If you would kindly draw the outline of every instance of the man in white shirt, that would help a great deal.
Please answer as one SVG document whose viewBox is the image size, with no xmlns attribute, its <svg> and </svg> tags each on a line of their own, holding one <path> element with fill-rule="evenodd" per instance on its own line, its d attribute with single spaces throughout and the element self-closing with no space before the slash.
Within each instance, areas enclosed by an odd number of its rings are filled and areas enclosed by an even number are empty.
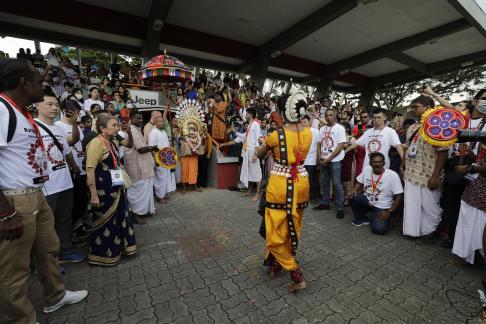
<svg viewBox="0 0 486 324">
<path fill-rule="evenodd" d="M 166 204 L 168 199 L 167 193 L 172 193 L 176 191 L 176 185 L 175 172 L 171 172 L 171 170 L 167 168 L 160 166 L 155 166 L 154 188 L 155 194 L 159 203 Z M 148 140 L 148 146 L 156 146 L 158 150 L 171 146 L 167 134 L 164 129 L 164 120 L 162 116 L 160 116 L 155 118 L 155 127 L 151 129 L 149 133 L 145 135 Z"/>
<path fill-rule="evenodd" d="M 86 184 L 85 158 L 82 145 L 82 141 L 84 138 L 84 134 L 76 122 L 73 122 L 73 117 L 69 117 L 72 113 L 79 114 L 82 108 L 76 100 L 67 100 L 61 103 L 62 119 L 54 124 L 63 128 L 64 134 L 71 149 L 74 161 L 80 171 L 78 174 L 74 173 L 71 174 L 73 181 L 73 195 L 75 198 L 73 202 L 72 216 L 73 220 L 73 235 L 72 240 L 74 244 L 82 243 L 88 236 L 87 230 L 90 228 L 87 224 L 82 223 L 82 218 L 87 208 L 88 200 L 88 188 Z"/>
<path fill-rule="evenodd" d="M 44 288 L 44 312 L 50 313 L 67 304 L 77 303 L 87 296 L 87 291 L 74 292 L 65 290 L 63 277 L 59 271 L 58 255 L 59 251 L 59 241 L 55 232 L 53 215 L 42 192 L 42 184 L 47 178 L 47 157 L 44 144 L 37 126 L 30 112 L 25 108 L 43 99 L 40 73 L 27 61 L 9 59 L 0 62 L 0 256 L 0 323 L 36 323 L 36 312 L 27 296 L 31 254 L 35 257 L 39 280 Z"/>
<path fill-rule="evenodd" d="M 340 219 L 344 218 L 343 206 L 344 208 L 344 195 L 343 186 L 341 180 L 341 162 L 344 158 L 343 148 L 346 142 L 345 127 L 336 123 L 336 112 L 332 109 L 328 109 L 325 114 L 327 125 L 322 126 L 319 132 L 319 136 L 317 148 L 317 154 L 320 167 L 321 179 L 321 184 L 323 196 L 322 203 L 314 208 L 314 210 L 329 210 L 330 188 L 330 182 L 331 178 L 334 187 L 335 201 L 337 212 L 336 217 Z"/>
<path fill-rule="evenodd" d="M 385 157 L 385 168 L 389 168 L 390 164 L 389 151 L 391 147 L 395 147 L 399 155 L 403 160 L 403 149 L 398 135 L 394 129 L 386 126 L 386 115 L 384 111 L 380 110 L 375 110 L 373 113 L 373 122 L 374 128 L 369 129 L 355 142 L 357 143 L 351 145 L 351 149 L 355 149 L 358 145 L 364 147 L 366 152 L 365 159 L 362 166 L 368 166 L 370 162 L 369 156 L 371 153 L 378 152 L 382 153 Z"/>
<path fill-rule="evenodd" d="M 94 104 L 98 104 L 101 108 L 101 110 L 104 110 L 104 103 L 99 98 L 99 91 L 98 87 L 94 86 L 89 89 L 90 93 L 89 98 L 85 100 L 84 99 L 84 103 L 83 107 L 86 112 L 86 113 L 90 114 L 91 112 L 91 106 Z"/>
<path fill-rule="evenodd" d="M 260 162 L 256 154 L 256 149 L 259 145 L 259 139 L 261 136 L 261 131 L 259 123 L 256 120 L 256 110 L 253 108 L 248 108 L 246 114 L 248 122 L 248 127 L 245 133 L 241 133 L 235 132 L 236 140 L 221 144 L 220 143 L 220 148 L 238 143 L 243 143 L 241 156 L 243 157 L 243 161 L 240 174 L 240 180 L 248 189 L 247 196 L 251 196 L 251 191 L 250 182 L 256 183 L 257 187 L 256 194 L 252 201 L 257 201 L 259 198 L 262 173 Z"/>
<path fill-rule="evenodd" d="M 309 186 L 309 197 L 311 202 L 318 202 L 319 196 L 319 182 L 318 182 L 316 166 L 317 160 L 317 145 L 319 137 L 319 131 L 311 126 L 310 116 L 305 115 L 301 122 L 303 126 L 310 129 L 312 133 L 312 140 L 310 148 L 308 153 L 304 162 L 304 166 L 308 172 Z"/>
<path fill-rule="evenodd" d="M 391 226 L 391 219 L 393 214 L 400 205 L 403 194 L 403 187 L 400 178 L 397 173 L 389 169 L 384 169 L 385 159 L 383 153 L 375 152 L 370 155 L 370 166 L 364 167 L 362 173 L 355 179 L 357 180 L 351 197 L 350 203 L 355 219 L 351 224 L 358 227 L 371 224 L 365 214 L 372 209 L 371 228 L 372 232 L 379 235 L 383 235 L 387 233 Z"/>
<path fill-rule="evenodd" d="M 129 207 L 134 215 L 134 220 L 136 224 L 144 224 L 147 222 L 139 216 L 155 213 L 155 207 L 153 193 L 154 165 L 154 160 L 151 152 L 159 150 L 155 147 L 147 146 L 145 139 L 142 133 L 142 128 L 143 121 L 142 114 L 138 112 L 132 112 L 130 117 L 133 146 L 125 150 L 125 167 L 126 171 L 133 182 L 132 186 L 127 191 L 127 199 L 129 203 Z"/>
<path fill-rule="evenodd" d="M 78 253 L 74 252 L 72 243 L 73 221 L 72 217 L 73 197 L 73 184 L 70 171 L 70 168 L 74 174 L 79 174 L 80 170 L 76 164 L 73 157 L 71 148 L 68 143 L 63 129 L 54 122 L 60 111 L 59 101 L 52 92 L 44 92 L 44 101 L 38 103 L 37 107 L 39 114 L 36 122 L 39 128 L 42 139 L 45 145 L 48 161 L 48 168 L 49 180 L 44 183 L 43 191 L 47 201 L 54 215 L 56 232 L 59 238 L 61 247 L 59 255 L 60 263 L 79 262 L 83 261 L 86 257 Z M 76 113 L 70 114 L 71 122 L 76 123 L 77 117 Z"/>
</svg>

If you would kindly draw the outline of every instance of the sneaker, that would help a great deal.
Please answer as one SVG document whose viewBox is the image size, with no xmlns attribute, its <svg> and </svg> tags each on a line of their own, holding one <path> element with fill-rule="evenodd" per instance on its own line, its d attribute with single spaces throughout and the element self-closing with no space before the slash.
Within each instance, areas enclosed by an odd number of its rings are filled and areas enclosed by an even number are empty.
<svg viewBox="0 0 486 324">
<path fill-rule="evenodd" d="M 370 221 L 364 220 L 355 220 L 350 224 L 356 227 L 359 227 L 371 224 L 368 222 Z"/>
<path fill-rule="evenodd" d="M 85 290 L 75 291 L 70 291 L 66 290 L 64 297 L 57 303 L 53 305 L 49 306 L 44 306 L 43 308 L 43 312 L 46 313 L 51 313 L 57 310 L 65 305 L 74 304 L 79 302 L 87 297 L 88 293 L 89 292 Z"/>
<path fill-rule="evenodd" d="M 72 263 L 76 263 L 84 261 L 86 258 L 87 257 L 77 252 L 73 252 L 68 254 L 60 256 L 59 259 L 59 264 Z"/>
<path fill-rule="evenodd" d="M 337 209 L 336 218 L 340 219 L 344 218 L 344 213 L 342 209 L 338 210 Z"/>
<path fill-rule="evenodd" d="M 329 210 L 330 208 L 330 206 L 328 205 L 323 204 L 319 204 L 319 205 L 314 207 L 313 210 Z"/>
</svg>

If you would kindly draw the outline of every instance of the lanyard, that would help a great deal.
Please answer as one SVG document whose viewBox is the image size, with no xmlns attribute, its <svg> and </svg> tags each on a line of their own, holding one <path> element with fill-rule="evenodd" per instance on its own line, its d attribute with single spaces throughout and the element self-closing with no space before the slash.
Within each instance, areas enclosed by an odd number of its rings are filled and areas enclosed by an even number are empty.
<svg viewBox="0 0 486 324">
<path fill-rule="evenodd" d="M 381 179 L 385 171 L 383 171 L 379 176 L 376 182 L 374 182 L 373 173 L 372 171 L 371 174 L 371 181 L 372 193 L 373 195 L 376 190 L 377 186 L 378 186 Z"/>
<path fill-rule="evenodd" d="M 111 154 L 114 166 L 114 169 L 117 170 L 118 168 L 118 162 L 116 154 L 115 155 L 112 145 L 113 144 L 109 141 L 108 141 L 101 136 L 100 134 L 99 136 L 100 138 L 103 142 L 105 146 L 109 152 Z"/>
<path fill-rule="evenodd" d="M 1 93 L 0 92 L 0 96 L 1 96 L 7 101 L 20 113 L 24 116 L 32 127 L 37 138 L 37 144 L 41 149 L 44 153 L 45 147 L 38 127 L 30 112 L 24 108 L 24 109 L 21 108 L 7 96 L 5 94 Z"/>
<path fill-rule="evenodd" d="M 327 130 L 328 128 L 326 124 L 324 131 L 324 139 L 328 139 L 330 136 L 330 134 L 334 125 L 330 127 L 328 131 Z"/>
</svg>

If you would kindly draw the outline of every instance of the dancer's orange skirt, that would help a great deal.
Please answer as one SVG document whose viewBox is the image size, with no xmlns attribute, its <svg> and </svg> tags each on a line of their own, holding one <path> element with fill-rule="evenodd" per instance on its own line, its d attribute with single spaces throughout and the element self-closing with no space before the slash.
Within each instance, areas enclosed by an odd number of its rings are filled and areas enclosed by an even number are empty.
<svg viewBox="0 0 486 324">
<path fill-rule="evenodd" d="M 196 155 L 192 156 L 184 156 L 180 157 L 181 169 L 181 179 L 182 183 L 187 184 L 194 185 L 192 184 L 197 184 L 198 170 L 198 157 L 199 156 Z"/>
</svg>

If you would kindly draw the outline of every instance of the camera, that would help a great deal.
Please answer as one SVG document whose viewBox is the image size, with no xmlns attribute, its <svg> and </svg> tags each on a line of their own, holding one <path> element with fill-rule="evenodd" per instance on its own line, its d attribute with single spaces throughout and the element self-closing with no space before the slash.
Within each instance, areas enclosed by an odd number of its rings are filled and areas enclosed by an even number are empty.
<svg viewBox="0 0 486 324">
<path fill-rule="evenodd" d="M 486 131 L 476 131 L 467 129 L 465 130 L 461 130 L 457 138 L 457 142 L 459 143 L 472 142 L 479 142 L 486 143 Z"/>
<path fill-rule="evenodd" d="M 476 142 L 486 143 L 486 131 L 476 131 L 468 129 L 464 130 L 461 130 L 457 138 L 457 143 Z M 476 155 L 471 151 L 467 151 L 453 157 L 452 161 L 452 165 L 470 165 L 476 161 Z"/>
</svg>

